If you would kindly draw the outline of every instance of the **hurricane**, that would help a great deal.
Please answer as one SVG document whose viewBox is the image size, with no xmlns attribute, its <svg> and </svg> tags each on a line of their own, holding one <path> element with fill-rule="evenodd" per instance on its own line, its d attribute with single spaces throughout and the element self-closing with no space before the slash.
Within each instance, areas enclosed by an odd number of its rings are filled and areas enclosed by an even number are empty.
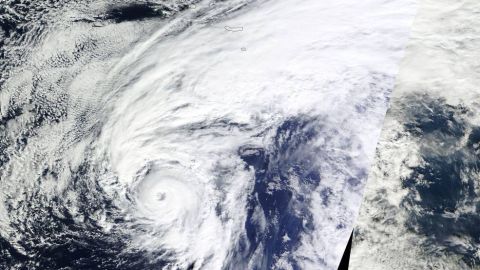
<svg viewBox="0 0 480 270">
<path fill-rule="evenodd" d="M 3 4 L 4 15 L 0 15 L 3 58 L 0 93 L 0 269 L 336 269 L 353 227 L 368 172 L 416 7 L 414 1 L 400 0 L 337 1 L 289 0 L 229 0 L 225 1 L 132 2 L 112 1 L 68 1 L 62 2 L 8 1 Z"/>
</svg>

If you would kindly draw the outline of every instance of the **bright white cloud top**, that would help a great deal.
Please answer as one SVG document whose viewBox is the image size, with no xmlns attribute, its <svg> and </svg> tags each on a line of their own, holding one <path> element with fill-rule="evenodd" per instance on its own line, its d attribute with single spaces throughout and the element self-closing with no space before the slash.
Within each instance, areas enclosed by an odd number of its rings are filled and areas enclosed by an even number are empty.
<svg viewBox="0 0 480 270">
<path fill-rule="evenodd" d="M 45 31 L 23 65 L 14 70 L 1 91 L 1 111 L 5 121 L 6 161 L 1 164 L 1 236 L 18 254 L 35 254 L 19 263 L 56 267 L 65 263 L 41 250 L 73 245 L 58 252 L 71 256 L 71 265 L 122 266 L 126 269 L 145 266 L 169 269 L 336 269 L 352 229 L 375 148 L 415 10 L 413 1 L 346 1 L 282 0 L 278 1 L 247 1 L 199 2 L 189 8 L 161 20 L 123 21 L 90 16 L 105 9 L 105 5 L 99 2 L 86 6 L 67 5 L 58 15 L 58 21 Z M 42 220 L 52 225 L 35 233 L 22 233 Z M 10 115 L 16 108 L 22 108 L 20 113 Z M 26 143 L 15 141 L 24 135 Z"/>
</svg>

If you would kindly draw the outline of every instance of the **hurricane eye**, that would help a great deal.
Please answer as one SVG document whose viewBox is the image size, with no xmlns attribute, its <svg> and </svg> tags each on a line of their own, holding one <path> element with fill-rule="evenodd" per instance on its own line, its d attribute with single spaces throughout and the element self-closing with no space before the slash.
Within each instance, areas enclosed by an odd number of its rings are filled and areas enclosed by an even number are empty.
<svg viewBox="0 0 480 270">
<path fill-rule="evenodd" d="M 162 201 L 166 199 L 166 194 L 162 192 L 158 192 L 160 193 L 157 193 L 157 199 L 160 201 Z"/>
</svg>

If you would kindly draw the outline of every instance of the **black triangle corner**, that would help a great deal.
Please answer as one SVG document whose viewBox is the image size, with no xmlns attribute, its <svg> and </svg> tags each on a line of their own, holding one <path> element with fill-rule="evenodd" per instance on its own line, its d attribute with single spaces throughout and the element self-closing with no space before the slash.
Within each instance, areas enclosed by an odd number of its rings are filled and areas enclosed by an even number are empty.
<svg viewBox="0 0 480 270">
<path fill-rule="evenodd" d="M 349 268 L 349 263 L 351 250 L 353 234 L 353 230 L 350 237 L 350 238 L 343 255 L 339 266 L 338 269 L 339 270 L 348 270 Z"/>
</svg>

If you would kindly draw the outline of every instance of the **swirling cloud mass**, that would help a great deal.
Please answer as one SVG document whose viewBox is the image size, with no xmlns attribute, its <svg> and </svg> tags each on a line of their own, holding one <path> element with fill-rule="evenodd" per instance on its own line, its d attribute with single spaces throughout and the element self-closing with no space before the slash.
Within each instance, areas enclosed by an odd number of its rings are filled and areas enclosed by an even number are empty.
<svg viewBox="0 0 480 270">
<path fill-rule="evenodd" d="M 295 0 L 266 1 L 230 0 L 229 1 L 118 3 L 68 1 L 58 6 L 32 2 L 22 8 L 16 3 L 3 4 L 12 23 L 0 33 L 5 39 L 2 49 L 7 62 L 1 84 L 0 155 L 0 267 L 10 269 L 63 269 L 67 268 L 114 269 L 336 269 L 351 231 L 372 157 L 415 9 L 414 3 L 406 0 L 331 1 Z"/>
</svg>

